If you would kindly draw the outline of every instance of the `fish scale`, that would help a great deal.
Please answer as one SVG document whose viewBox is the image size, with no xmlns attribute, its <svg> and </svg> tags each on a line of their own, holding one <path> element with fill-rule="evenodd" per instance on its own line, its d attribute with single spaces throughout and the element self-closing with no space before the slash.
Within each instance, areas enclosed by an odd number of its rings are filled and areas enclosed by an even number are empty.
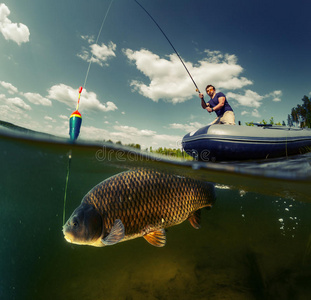
<svg viewBox="0 0 311 300">
<path fill-rule="evenodd" d="M 154 230 L 157 230 L 179 224 L 185 220 L 192 214 L 203 207 L 212 206 L 214 196 L 211 188 L 211 184 L 193 179 L 157 172 L 157 171 L 136 170 L 122 173 L 114 176 L 104 181 L 93 188 L 84 198 L 82 202 L 93 205 L 105 218 L 103 231 L 105 232 L 104 238 L 109 234 L 114 224 L 115 220 L 120 219 L 124 225 L 125 233 L 124 241 Z"/>
<path fill-rule="evenodd" d="M 82 245 L 90 245 L 100 247 L 115 244 L 119 242 L 143 236 L 150 244 L 160 247 L 165 245 L 166 237 L 165 228 L 179 224 L 187 219 L 196 230 L 200 227 L 200 209 L 204 207 L 211 207 L 215 201 L 214 186 L 210 183 L 170 174 L 161 173 L 153 170 L 140 169 L 124 172 L 107 179 L 97 185 L 86 194 L 81 203 L 76 209 L 63 227 L 64 238 L 69 242 Z"/>
</svg>

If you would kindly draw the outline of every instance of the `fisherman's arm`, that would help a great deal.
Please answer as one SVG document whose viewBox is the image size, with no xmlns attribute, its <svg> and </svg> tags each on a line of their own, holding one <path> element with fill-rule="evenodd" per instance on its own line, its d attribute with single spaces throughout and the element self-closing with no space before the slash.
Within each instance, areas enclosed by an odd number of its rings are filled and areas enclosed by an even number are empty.
<svg viewBox="0 0 311 300">
<path fill-rule="evenodd" d="M 211 109 L 211 111 L 215 111 L 221 109 L 225 104 L 225 97 L 219 97 L 218 100 L 219 103 Z"/>
<path fill-rule="evenodd" d="M 207 109 L 207 107 L 210 107 L 210 104 L 205 102 L 204 97 L 205 96 L 201 93 L 200 92 L 199 96 L 201 99 L 201 106 L 203 109 Z"/>
</svg>

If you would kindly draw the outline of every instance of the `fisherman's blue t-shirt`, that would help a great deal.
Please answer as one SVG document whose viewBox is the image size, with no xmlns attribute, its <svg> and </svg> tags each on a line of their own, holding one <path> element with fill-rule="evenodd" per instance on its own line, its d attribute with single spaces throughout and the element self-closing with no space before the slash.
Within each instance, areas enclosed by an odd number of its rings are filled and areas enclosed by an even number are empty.
<svg viewBox="0 0 311 300">
<path fill-rule="evenodd" d="M 216 93 L 214 97 L 209 101 L 208 102 L 212 108 L 219 104 L 219 102 L 218 98 L 221 97 L 225 97 L 225 101 L 224 105 L 221 109 L 215 110 L 215 114 L 216 113 L 218 117 L 222 115 L 227 111 L 233 111 L 233 110 L 229 104 L 227 100 L 225 95 L 223 93 L 219 92 L 220 93 Z"/>
</svg>

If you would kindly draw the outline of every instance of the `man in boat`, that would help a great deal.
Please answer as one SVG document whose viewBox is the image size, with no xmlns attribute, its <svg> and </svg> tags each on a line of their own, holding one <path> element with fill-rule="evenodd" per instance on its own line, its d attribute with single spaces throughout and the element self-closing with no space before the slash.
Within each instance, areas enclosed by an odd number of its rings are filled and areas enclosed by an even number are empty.
<svg viewBox="0 0 311 300">
<path fill-rule="evenodd" d="M 199 96 L 201 99 L 201 104 L 202 108 L 207 110 L 207 111 L 211 113 L 211 112 L 216 111 L 215 112 L 217 116 L 215 120 L 211 123 L 209 124 L 218 124 L 235 125 L 235 116 L 233 110 L 229 104 L 224 94 L 220 92 L 216 93 L 216 91 L 215 87 L 211 85 L 207 85 L 206 89 L 206 93 L 209 95 L 210 99 L 206 104 L 204 100 L 204 95 L 200 92 Z"/>
</svg>

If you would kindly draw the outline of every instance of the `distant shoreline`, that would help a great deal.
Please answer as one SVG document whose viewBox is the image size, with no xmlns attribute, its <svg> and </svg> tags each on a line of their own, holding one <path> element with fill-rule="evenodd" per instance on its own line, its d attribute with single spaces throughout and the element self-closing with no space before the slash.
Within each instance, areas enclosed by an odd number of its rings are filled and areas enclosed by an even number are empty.
<svg viewBox="0 0 311 300">
<path fill-rule="evenodd" d="M 41 134 L 52 137 L 53 135 L 45 133 L 39 131 L 35 131 L 27 128 L 16 125 L 15 124 L 0 120 L 0 126 L 1 126 L 8 129 L 16 131 L 21 132 L 28 134 Z"/>
</svg>

